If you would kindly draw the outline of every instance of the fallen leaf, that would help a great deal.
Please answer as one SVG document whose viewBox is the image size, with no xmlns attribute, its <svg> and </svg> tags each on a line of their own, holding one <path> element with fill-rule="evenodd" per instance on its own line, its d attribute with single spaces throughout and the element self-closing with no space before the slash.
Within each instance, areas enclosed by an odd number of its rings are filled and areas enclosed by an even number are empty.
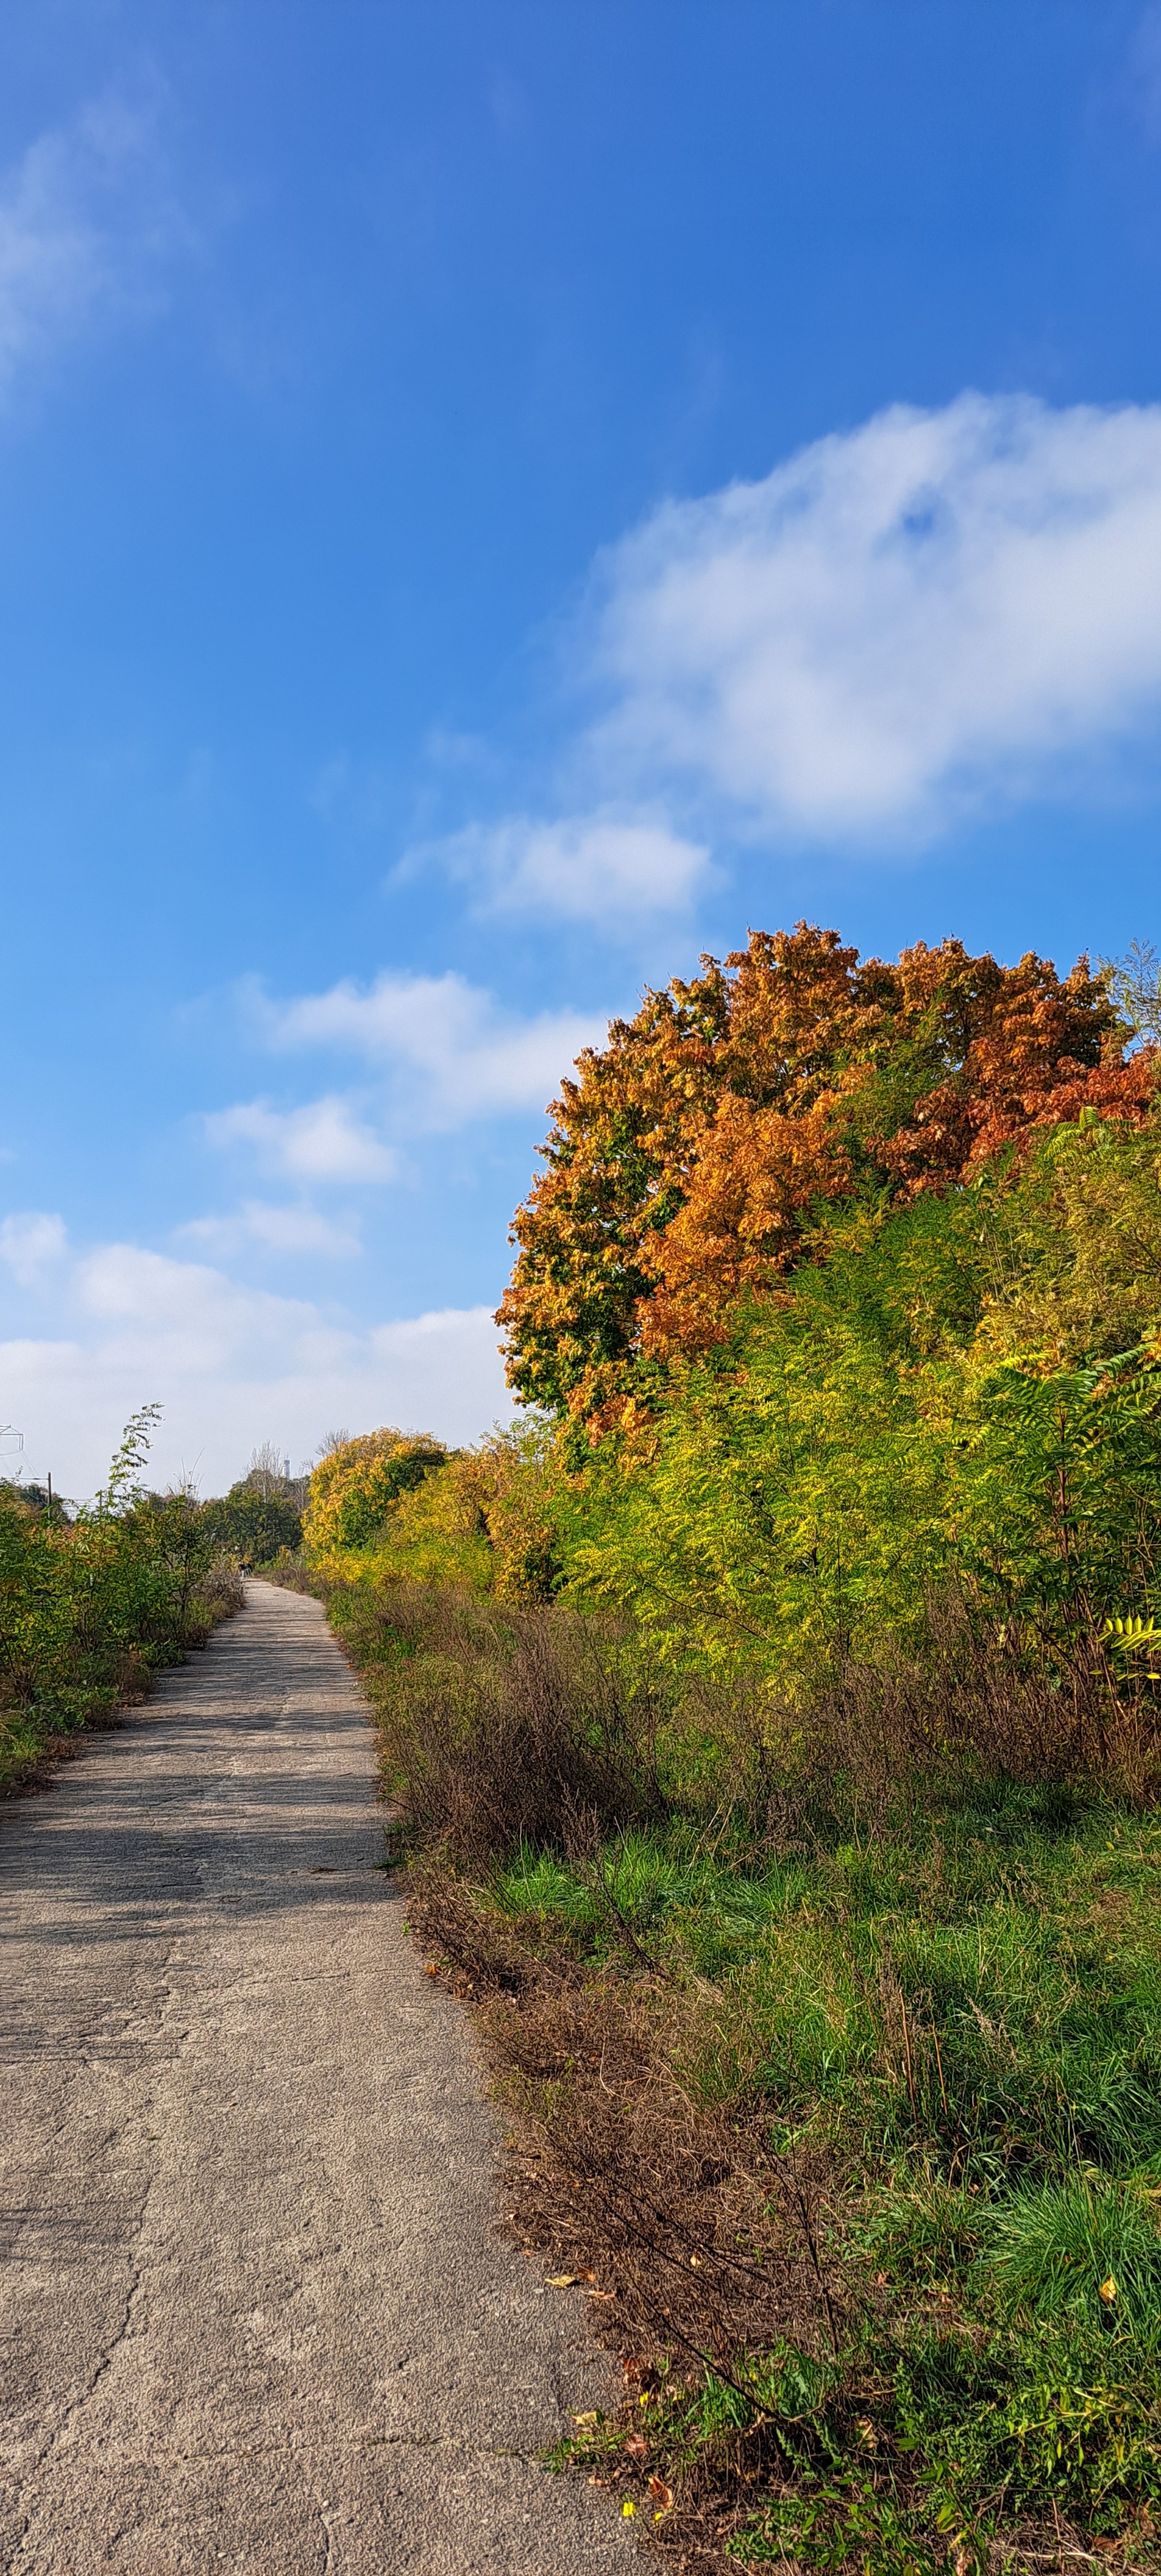
<svg viewBox="0 0 1161 2576">
<path fill-rule="evenodd" d="M 1110 2275 L 1104 2280 L 1100 2286 L 1098 2295 L 1104 2304 L 1110 2306 L 1117 2300 L 1117 2285 L 1114 2277 Z"/>
<path fill-rule="evenodd" d="M 649 2445 L 643 2436 L 636 2432 L 627 2437 L 623 2445 L 624 2450 L 635 2459 L 643 2460 L 648 2457 Z"/>
<path fill-rule="evenodd" d="M 573 2418 L 574 2423 L 579 2426 L 594 2425 L 598 2420 L 598 2414 L 596 2410 L 587 2410 L 582 2412 L 574 2413 Z"/>
<path fill-rule="evenodd" d="M 563 2274 L 553 2276 L 548 2276 L 546 2280 L 546 2286 L 563 2287 L 574 2286 L 583 2276 L 571 2273 Z"/>
<path fill-rule="evenodd" d="M 655 2475 L 649 2479 L 649 2493 L 662 2512 L 671 2510 L 674 2501 L 673 2492 L 663 2479 Z"/>
</svg>

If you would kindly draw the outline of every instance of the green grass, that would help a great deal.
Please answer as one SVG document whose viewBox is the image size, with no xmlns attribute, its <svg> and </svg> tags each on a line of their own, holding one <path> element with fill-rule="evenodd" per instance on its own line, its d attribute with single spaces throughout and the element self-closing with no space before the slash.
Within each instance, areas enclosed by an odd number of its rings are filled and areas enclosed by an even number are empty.
<svg viewBox="0 0 1161 2576">
<path fill-rule="evenodd" d="M 1161 2510 L 1161 1819 L 1076 1785 L 983 1782 L 965 1757 L 955 1794 L 900 1766 L 897 1811 L 886 1817 L 831 1768 L 772 1803 L 746 1775 L 732 1812 L 695 1758 L 705 1694 L 687 1707 L 637 1639 L 557 1611 L 483 1607 L 457 1596 L 351 1586 L 329 1604 L 380 1713 L 385 1775 L 408 1851 L 438 1852 L 425 1936 L 484 2006 L 497 2079 L 529 2155 L 527 2229 L 558 2271 L 598 2279 L 606 2331 L 616 2308 L 625 2356 L 648 2356 L 647 2384 L 617 2414 L 581 2423 L 560 2457 L 619 2489 L 634 2513 L 702 2565 L 771 2564 L 888 2576 L 1035 2566 L 1107 2541 L 1128 2567 L 1157 2563 L 1149 2522 Z M 733 2307 L 710 2277 L 714 2262 L 760 2278 L 763 2296 Z M 624 1770 L 584 1769 L 609 1740 Z M 698 2289 L 689 2247 L 711 2252 Z"/>
<path fill-rule="evenodd" d="M 11 1792 L 39 1773 L 44 1762 L 58 1758 L 87 1726 L 105 1721 L 121 1699 L 142 1697 L 146 1675 L 144 1664 L 126 1662 L 126 1678 L 120 1688 L 115 1682 L 96 1680 L 57 1686 L 36 1704 L 0 1709 L 0 1796 Z"/>
<path fill-rule="evenodd" d="M 775 2146 L 808 2136 L 839 2178 L 830 2224 L 853 2294 L 843 2350 L 826 2365 L 796 2350 L 738 2357 L 726 2380 L 659 2388 L 645 2412 L 654 2457 L 678 2477 L 740 2454 L 760 2464 L 757 2502 L 730 2547 L 742 2559 L 891 2571 L 982 2563 L 989 2533 L 1055 2515 L 1090 2537 L 1119 2535 L 1147 2554 L 1147 2513 L 1161 2506 L 1161 1825 L 1113 1806 L 1009 1788 L 915 1816 L 889 1835 L 822 1833 L 808 1856 L 762 1858 L 740 1846 L 701 1847 L 691 1827 L 621 1835 L 593 1865 L 525 1850 L 495 1875 L 492 1899 L 511 1920 L 565 1939 L 593 1964 L 675 1979 L 696 2002 L 683 2077 L 695 2099 L 765 2123 Z M 601 2448 L 599 2426 L 573 2448 Z"/>
</svg>

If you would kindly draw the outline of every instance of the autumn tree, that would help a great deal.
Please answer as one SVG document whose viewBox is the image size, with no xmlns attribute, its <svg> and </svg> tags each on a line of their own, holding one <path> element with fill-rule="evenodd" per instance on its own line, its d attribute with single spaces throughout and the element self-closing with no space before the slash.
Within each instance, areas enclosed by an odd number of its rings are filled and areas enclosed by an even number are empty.
<svg viewBox="0 0 1161 2576">
<path fill-rule="evenodd" d="M 554 1106 L 542 1173 L 514 1220 L 515 1272 L 498 1315 L 507 1335 L 509 1379 L 524 1397 L 592 1419 L 650 1386 L 675 1353 L 702 1353 L 722 1337 L 739 1293 L 771 1291 L 793 1263 L 822 1204 L 860 1195 L 901 1198 L 962 1185 L 1007 1146 L 1019 1150 L 1038 1127 L 1078 1118 L 1083 1108 L 1139 1119 L 1153 1097 L 1157 1055 L 1147 1047 L 1126 1058 L 1127 1029 L 1100 975 L 1082 958 L 1066 979 L 1033 953 L 1008 968 L 953 941 L 904 950 L 895 964 L 860 957 L 833 932 L 801 923 L 791 933 L 757 933 L 723 964 L 705 957 L 699 978 L 647 993 L 635 1018 L 612 1023 L 606 1048 L 586 1050 Z"/>
<path fill-rule="evenodd" d="M 373 1545 L 404 1494 L 413 1490 L 446 1462 L 445 1446 L 427 1434 L 404 1432 L 390 1426 L 331 1444 L 311 1475 L 308 1506 L 303 1519 L 303 1536 L 310 1555 L 321 1562 L 337 1552 Z"/>
</svg>

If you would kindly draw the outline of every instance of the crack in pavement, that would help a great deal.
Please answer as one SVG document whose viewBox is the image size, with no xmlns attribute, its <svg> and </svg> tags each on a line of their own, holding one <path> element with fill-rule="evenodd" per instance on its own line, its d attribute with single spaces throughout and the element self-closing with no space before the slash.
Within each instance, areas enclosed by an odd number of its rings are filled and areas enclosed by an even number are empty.
<svg viewBox="0 0 1161 2576">
<path fill-rule="evenodd" d="M 596 2496 L 544 2474 L 539 2457 L 567 2428 L 569 2411 L 611 2398 L 609 2367 L 585 2341 L 584 2317 L 551 2303 L 495 2229 L 498 2141 L 461 2011 L 421 1974 L 382 1855 L 373 1740 L 357 1687 L 312 1600 L 253 1584 L 245 1611 L 119 1731 L 96 1741 L 46 1795 L 0 1822 L 1 1907 L 12 2011 L 0 2047 L 0 2226 L 21 2250 L 6 2276 L 0 2320 L 0 2408 L 8 2466 L 0 2567 L 34 2576 L 188 2576 L 219 2559 L 252 2576 L 469 2576 L 609 2576 L 628 2565 L 632 2536 Z"/>
<path fill-rule="evenodd" d="M 528 2450 L 512 2445 L 473 2445 L 452 2434 L 393 2431 L 353 2437 L 348 2444 L 350 2456 L 362 2458 L 384 2449 L 403 2448 L 423 2452 L 446 2449 L 466 2458 L 513 2460 L 528 2466 L 541 2466 L 542 2450 Z M 206 2448 L 188 2448 L 165 2453 L 142 2455 L 137 2465 L 159 2466 L 163 2459 L 179 2459 L 185 2463 L 207 2463 L 270 2458 L 309 2459 L 312 2447 L 305 2443 L 285 2442 L 281 2443 L 248 2443 Z"/>
<path fill-rule="evenodd" d="M 23 2511 L 23 2498 L 43 2470 L 49 2466 L 56 2451 L 66 2440 L 76 2420 L 93 2397 L 129 2333 L 137 2302 L 144 2285 L 138 2253 L 148 2219 L 150 2202 L 159 2182 L 156 2168 L 148 2173 L 130 2235 L 122 2247 L 128 2261 L 128 2280 L 120 2322 L 104 2348 L 98 2352 L 92 2364 L 86 2385 L 71 2399 L 17 2486 L 14 2502 L 17 2513 Z M 174 1989 L 170 1984 L 163 1989 L 163 2001 L 155 2019 L 160 2029 Z M 67 2134 L 67 2121 L 58 2123 L 52 2134 L 58 2142 Z M 99 2062 L 83 2054 L 80 2065 L 90 2069 Z M 170 1968 L 175 1942 L 162 1966 Z M 26 2225 L 34 2223 L 30 2212 Z"/>
</svg>

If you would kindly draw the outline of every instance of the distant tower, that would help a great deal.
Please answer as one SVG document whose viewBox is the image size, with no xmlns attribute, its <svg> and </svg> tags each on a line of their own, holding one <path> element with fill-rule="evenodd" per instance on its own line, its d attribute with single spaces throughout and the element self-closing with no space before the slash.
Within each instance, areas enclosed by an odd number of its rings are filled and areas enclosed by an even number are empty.
<svg viewBox="0 0 1161 2576">
<path fill-rule="evenodd" d="M 289 1455 L 284 1458 L 284 1471 L 286 1479 L 289 1480 L 291 1473 L 291 1461 Z"/>
</svg>

